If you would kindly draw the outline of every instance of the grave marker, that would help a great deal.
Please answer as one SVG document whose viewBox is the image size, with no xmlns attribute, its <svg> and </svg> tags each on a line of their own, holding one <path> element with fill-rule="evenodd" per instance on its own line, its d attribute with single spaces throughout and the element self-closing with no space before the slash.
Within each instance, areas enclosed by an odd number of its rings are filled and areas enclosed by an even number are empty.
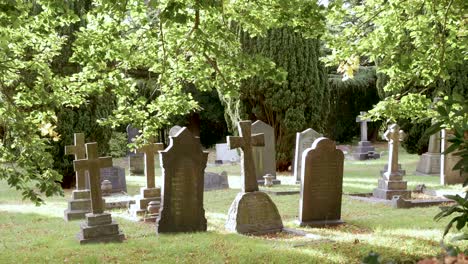
<svg viewBox="0 0 468 264">
<path fill-rule="evenodd" d="M 157 233 L 174 232 L 189 232 L 206 231 L 207 226 L 203 205 L 204 172 L 206 165 L 208 156 L 208 152 L 204 152 L 198 138 L 194 137 L 185 126 L 174 136 L 170 138 L 170 144 L 165 150 L 160 152 L 161 165 L 163 170 L 162 199 L 162 203 L 159 215 L 157 221 Z"/>
<path fill-rule="evenodd" d="M 253 147 L 253 157 L 256 170 L 256 177 L 258 184 L 264 184 L 265 179 L 263 177 L 269 173 L 273 178 L 273 184 L 280 184 L 280 181 L 276 179 L 276 161 L 275 138 L 274 131 L 273 127 L 267 124 L 260 120 L 256 120 L 251 126 L 251 134 L 264 134 L 264 146 L 260 147 Z"/>
<path fill-rule="evenodd" d="M 140 176 L 144 174 L 144 161 L 143 154 L 139 153 L 136 153 L 128 151 L 127 154 L 128 158 L 130 175 L 138 175 Z M 128 125 L 126 130 L 127 130 L 128 143 L 134 143 L 136 136 L 137 138 L 140 134 L 139 129 L 132 127 L 134 126 Z"/>
<path fill-rule="evenodd" d="M 362 111 L 359 113 L 361 114 L 356 117 L 356 122 L 360 123 L 360 129 L 361 139 L 354 151 L 353 154 L 354 159 L 359 160 L 376 159 L 380 158 L 380 154 L 375 152 L 375 148 L 373 147 L 371 143 L 368 139 L 367 133 L 368 131 L 367 124 L 370 120 L 371 119 L 366 119 L 362 117 L 367 114 L 366 112 Z"/>
<path fill-rule="evenodd" d="M 299 213 L 299 224 L 302 226 L 309 226 L 318 227 L 332 225 L 337 225 L 343 223 L 341 219 L 341 210 L 343 173 L 344 155 L 342 151 L 336 148 L 335 141 L 322 137 L 315 140 L 312 146 L 304 151 L 302 158 L 301 185 Z"/>
<path fill-rule="evenodd" d="M 294 178 L 296 179 L 296 183 L 300 183 L 301 181 L 301 165 L 302 157 L 304 150 L 305 150 L 311 147 L 313 143 L 317 138 L 322 137 L 322 134 L 321 134 L 310 128 L 307 129 L 301 132 L 296 133 L 296 141 L 294 161 Z"/>
</svg>

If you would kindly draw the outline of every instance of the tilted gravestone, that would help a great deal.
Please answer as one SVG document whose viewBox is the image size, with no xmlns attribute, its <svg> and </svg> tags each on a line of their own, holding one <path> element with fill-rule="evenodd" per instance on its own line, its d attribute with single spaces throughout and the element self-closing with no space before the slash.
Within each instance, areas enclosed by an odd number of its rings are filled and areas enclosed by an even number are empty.
<svg viewBox="0 0 468 264">
<path fill-rule="evenodd" d="M 129 166 L 130 175 L 135 175 L 142 176 L 144 173 L 144 158 L 142 153 L 136 153 L 128 151 L 127 153 Z M 139 129 L 135 128 L 128 124 L 127 129 L 127 135 L 128 143 L 133 143 L 136 137 L 140 135 Z"/>
<path fill-rule="evenodd" d="M 158 155 L 158 151 L 163 150 L 165 146 L 161 143 L 150 143 L 145 145 L 138 149 L 137 148 L 137 152 L 144 154 L 145 166 L 146 187 L 140 188 L 140 195 L 136 197 L 136 203 L 130 206 L 130 211 L 131 215 L 136 218 L 140 220 L 149 221 L 155 221 L 156 219 L 154 213 L 151 217 L 147 217 L 148 214 L 147 209 L 149 203 L 154 202 L 152 207 L 160 206 L 161 198 L 161 191 L 160 187 L 156 187 L 155 180 L 155 156 Z"/>
<path fill-rule="evenodd" d="M 282 221 L 276 206 L 266 193 L 259 191 L 256 178 L 252 147 L 264 145 L 264 139 L 263 134 L 251 134 L 251 121 L 241 121 L 238 123 L 239 137 L 228 136 L 227 139 L 228 144 L 231 149 L 237 148 L 241 148 L 241 169 L 242 191 L 237 195 L 230 208 L 228 214 L 228 218 L 226 224 L 226 229 L 232 232 L 237 232 L 243 234 L 260 234 L 275 233 L 281 231 L 283 227 Z"/>
<path fill-rule="evenodd" d="M 160 151 L 160 157 L 163 174 L 163 181 L 161 190 L 162 196 L 162 202 L 160 212 L 157 221 L 157 233 L 178 232 L 187 232 L 206 231 L 207 227 L 207 222 L 203 206 L 204 172 L 207 163 L 208 153 L 203 151 L 199 139 L 193 136 L 185 126 L 174 137 L 170 137 L 170 144 L 164 151 Z"/>
<path fill-rule="evenodd" d="M 429 139 L 429 143 L 428 152 L 422 154 L 418 163 L 415 175 L 429 176 L 433 175 L 435 176 L 439 176 L 441 171 L 441 132 L 439 131 L 431 135 Z M 439 98 L 434 98 L 434 105 L 441 99 Z"/>
<path fill-rule="evenodd" d="M 305 150 L 302 157 L 301 185 L 299 215 L 299 224 L 302 226 L 310 226 L 317 227 L 341 224 L 341 210 L 342 192 L 344 155 L 342 151 L 338 149 L 333 141 L 326 138 L 322 137 L 315 140 L 311 147 Z"/>
<path fill-rule="evenodd" d="M 322 137 L 322 134 L 321 134 L 310 128 L 309 128 L 299 133 L 296 133 L 296 141 L 294 161 L 294 176 L 296 180 L 296 184 L 301 182 L 301 165 L 302 157 L 304 150 L 311 147 L 313 143 L 317 138 Z"/>
<path fill-rule="evenodd" d="M 353 155 L 354 159 L 359 160 L 376 159 L 380 158 L 380 154 L 376 152 L 370 141 L 368 141 L 367 132 L 367 122 L 371 121 L 369 120 L 371 119 L 364 119 L 363 116 L 367 113 L 365 112 L 360 112 L 360 115 L 356 117 L 356 122 L 360 123 L 360 127 L 361 139 L 358 143 L 358 145 L 355 149 L 353 153 Z"/>
<path fill-rule="evenodd" d="M 388 163 L 387 170 L 383 175 L 381 179 L 378 180 L 378 188 L 374 189 L 373 194 L 375 198 L 390 200 L 392 199 L 394 195 L 398 195 L 403 198 L 407 199 L 411 198 L 411 191 L 407 191 L 407 182 L 402 180 L 403 176 L 399 169 L 398 162 L 398 149 L 399 141 L 403 141 L 404 134 L 397 124 L 392 124 L 389 128 L 384 135 L 385 139 L 389 141 L 389 159 Z"/>
<path fill-rule="evenodd" d="M 90 212 L 91 206 L 90 194 L 89 190 L 86 186 L 86 180 L 87 176 L 85 170 L 76 171 L 76 189 L 72 191 L 71 200 L 68 201 L 68 208 L 64 212 L 64 219 L 67 221 L 85 218 L 85 214 Z M 84 159 L 86 158 L 85 137 L 83 133 L 74 133 L 74 145 L 66 146 L 65 149 L 65 155 L 75 155 L 75 160 Z"/>
<path fill-rule="evenodd" d="M 273 127 L 267 124 L 260 120 L 257 120 L 252 124 L 251 129 L 251 134 L 264 134 L 265 145 L 261 147 L 253 147 L 253 157 L 256 170 L 256 178 L 258 183 L 263 185 L 264 181 L 265 181 L 263 177 L 268 174 L 273 175 L 273 184 L 280 184 L 280 181 L 276 179 L 276 161 L 275 138 L 274 131 Z"/>
<path fill-rule="evenodd" d="M 81 223 L 80 227 L 81 231 L 77 236 L 81 244 L 101 242 L 120 242 L 124 239 L 124 235 L 120 231 L 117 223 L 112 219 L 111 214 L 104 212 L 104 203 L 102 197 L 100 177 L 100 168 L 112 167 L 112 158 L 108 157 L 98 158 L 97 143 L 87 143 L 86 146 L 87 159 L 75 160 L 74 163 L 74 167 L 75 171 L 88 171 L 91 197 L 91 213 L 87 213 L 85 222 Z"/>
</svg>

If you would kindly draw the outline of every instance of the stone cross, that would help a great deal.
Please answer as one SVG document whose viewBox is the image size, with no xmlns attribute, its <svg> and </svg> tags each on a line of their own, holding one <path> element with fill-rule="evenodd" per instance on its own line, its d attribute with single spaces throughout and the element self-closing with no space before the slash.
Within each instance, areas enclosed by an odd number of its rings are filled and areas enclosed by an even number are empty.
<svg viewBox="0 0 468 264">
<path fill-rule="evenodd" d="M 264 134 L 257 134 L 251 135 L 251 121 L 249 120 L 247 121 L 239 121 L 238 126 L 239 136 L 228 136 L 227 139 L 228 147 L 231 149 L 237 148 L 241 148 L 241 165 L 242 187 L 242 192 L 253 192 L 259 190 L 257 181 L 252 148 L 254 146 L 264 146 Z"/>
<path fill-rule="evenodd" d="M 361 141 L 368 141 L 367 130 L 367 122 L 371 120 L 370 119 L 366 119 L 362 118 L 367 113 L 363 111 L 362 111 L 359 113 L 361 114 L 356 117 L 356 122 L 360 122 L 361 137 Z"/>
<path fill-rule="evenodd" d="M 79 160 L 84 159 L 86 158 L 85 139 L 85 137 L 83 133 L 75 133 L 74 136 L 74 145 L 65 146 L 65 154 L 68 155 L 75 155 L 75 160 Z M 85 171 L 81 170 L 77 170 L 76 173 L 76 189 L 78 190 L 82 190 L 86 189 L 86 176 Z"/>
<path fill-rule="evenodd" d="M 141 147 L 136 150 L 137 153 L 144 153 L 145 170 L 146 182 L 146 188 L 155 188 L 155 161 L 154 163 L 155 154 L 157 154 L 159 150 L 163 150 L 165 146 L 161 143 L 150 143 Z"/>
<path fill-rule="evenodd" d="M 75 160 L 74 163 L 74 167 L 75 171 L 88 171 L 89 179 L 90 183 L 91 203 L 91 210 L 93 214 L 101 214 L 104 212 L 104 208 L 101 190 L 100 175 L 100 169 L 103 168 L 112 167 L 112 157 L 98 157 L 97 143 L 86 143 L 86 149 L 87 159 Z"/>
<path fill-rule="evenodd" d="M 389 143 L 389 161 L 388 170 L 385 174 L 385 175 L 388 179 L 390 176 L 398 174 L 398 147 L 399 141 L 402 141 L 405 135 L 403 131 L 399 130 L 399 126 L 396 124 L 392 124 L 385 133 L 384 137 Z"/>
</svg>

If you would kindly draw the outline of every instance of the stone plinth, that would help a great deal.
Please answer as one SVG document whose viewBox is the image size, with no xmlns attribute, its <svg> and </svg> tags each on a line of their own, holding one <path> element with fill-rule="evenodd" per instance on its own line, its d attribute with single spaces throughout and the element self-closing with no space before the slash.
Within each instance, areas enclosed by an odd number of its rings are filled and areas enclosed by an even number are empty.
<svg viewBox="0 0 468 264">
<path fill-rule="evenodd" d="M 417 175 L 426 176 L 439 176 L 440 174 L 440 166 L 441 154 L 439 153 L 425 153 L 421 155 L 415 174 Z"/>
<path fill-rule="evenodd" d="M 376 159 L 380 158 L 380 154 L 375 152 L 375 147 L 373 146 L 372 145 L 370 141 L 360 141 L 356 147 L 355 148 L 352 155 L 355 160 L 359 160 Z"/>
<path fill-rule="evenodd" d="M 406 174 L 406 170 L 404 170 L 403 171 L 402 166 L 399 162 L 398 167 L 398 169 L 397 173 L 401 176 L 405 176 Z M 385 164 L 384 167 L 384 169 L 380 171 L 380 174 L 383 178 L 384 174 L 388 171 L 388 164 Z"/>
<path fill-rule="evenodd" d="M 279 232 L 282 230 L 283 226 L 282 221 L 277 208 L 270 198 L 266 193 L 258 191 L 253 192 L 243 193 L 238 194 L 230 207 L 228 215 L 228 219 L 225 226 L 228 231 L 246 234 L 258 235 Z"/>
<path fill-rule="evenodd" d="M 160 204 L 161 200 L 161 190 L 158 186 L 157 188 L 141 188 L 140 191 L 140 195 L 137 196 L 135 200 L 135 204 L 131 204 L 129 211 L 131 216 L 139 220 L 146 221 L 147 215 L 148 214 L 147 209 L 149 203 L 154 201 Z"/>
<path fill-rule="evenodd" d="M 402 176 L 396 174 L 388 177 L 384 176 L 378 180 L 378 188 L 374 189 L 373 194 L 374 197 L 380 199 L 391 200 L 395 194 L 405 199 L 411 199 L 411 191 L 407 189 L 407 182 L 402 180 Z"/>
<path fill-rule="evenodd" d="M 120 232 L 118 225 L 115 221 L 113 221 L 111 216 L 109 213 L 105 213 L 97 214 L 89 213 L 85 215 L 87 220 L 80 225 L 80 231 L 77 236 L 80 242 L 80 244 L 110 242 L 122 242 L 124 239 L 124 234 Z"/>
<path fill-rule="evenodd" d="M 68 207 L 64 212 L 64 219 L 67 221 L 77 220 L 80 219 L 84 219 L 86 214 L 90 212 L 91 210 L 91 206 L 90 191 L 88 190 L 73 190 L 71 200 L 68 201 Z"/>
</svg>

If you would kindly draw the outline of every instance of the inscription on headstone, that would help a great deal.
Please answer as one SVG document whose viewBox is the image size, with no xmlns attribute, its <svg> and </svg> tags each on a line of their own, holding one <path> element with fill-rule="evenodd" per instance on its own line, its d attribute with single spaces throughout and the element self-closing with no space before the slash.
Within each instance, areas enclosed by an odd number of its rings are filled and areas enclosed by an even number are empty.
<svg viewBox="0 0 468 264">
<path fill-rule="evenodd" d="M 170 138 L 170 144 L 165 150 L 160 152 L 160 158 L 163 171 L 162 198 L 162 204 L 157 222 L 157 232 L 161 233 L 166 232 L 187 232 L 206 231 L 207 225 L 203 204 L 204 172 L 206 165 L 208 153 L 203 151 L 199 139 L 194 137 L 185 126 L 174 136 Z"/>
<path fill-rule="evenodd" d="M 315 140 L 311 147 L 305 150 L 302 157 L 301 185 L 301 189 L 299 213 L 299 224 L 302 226 L 318 226 L 335 225 L 343 223 L 341 220 L 341 207 L 342 193 L 343 173 L 344 155 L 342 151 L 338 149 L 333 141 L 326 138 L 322 137 Z"/>
</svg>

